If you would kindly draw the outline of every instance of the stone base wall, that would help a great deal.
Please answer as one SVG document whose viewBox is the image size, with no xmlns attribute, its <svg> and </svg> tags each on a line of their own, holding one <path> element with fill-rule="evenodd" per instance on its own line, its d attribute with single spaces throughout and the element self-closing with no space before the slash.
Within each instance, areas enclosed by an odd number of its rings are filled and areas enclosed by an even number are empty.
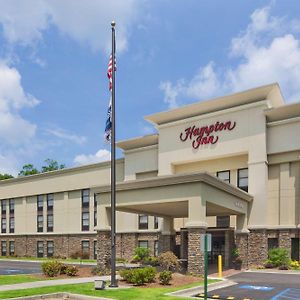
<svg viewBox="0 0 300 300">
<path fill-rule="evenodd" d="M 254 267 L 263 265 L 264 261 L 267 259 L 268 255 L 268 239 L 267 230 L 263 229 L 259 230 L 250 230 L 249 236 L 248 249 L 248 255 L 249 267 Z"/>
<path fill-rule="evenodd" d="M 203 274 L 204 270 L 204 256 L 202 252 L 200 250 L 200 235 L 205 233 L 205 229 L 199 228 L 189 228 L 188 231 L 188 273 L 199 274 Z"/>
<path fill-rule="evenodd" d="M 242 260 L 242 268 L 248 268 L 249 263 L 248 246 L 249 238 L 248 234 L 242 233 L 244 234 L 237 234 L 235 237 L 235 244 L 239 251 L 239 255 Z M 232 260 L 232 256 L 231 259 L 229 260 Z"/>
<path fill-rule="evenodd" d="M 285 248 L 287 249 L 289 253 L 289 258 L 291 255 L 291 232 L 288 230 L 281 230 L 280 232 L 279 230 L 278 240 L 280 249 L 281 248 Z"/>
</svg>

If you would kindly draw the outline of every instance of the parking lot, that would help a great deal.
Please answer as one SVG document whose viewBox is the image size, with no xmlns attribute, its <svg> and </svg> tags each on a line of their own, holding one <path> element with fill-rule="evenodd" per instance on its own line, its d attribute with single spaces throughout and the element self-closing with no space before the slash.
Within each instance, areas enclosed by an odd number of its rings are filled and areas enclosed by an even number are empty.
<svg viewBox="0 0 300 300">
<path fill-rule="evenodd" d="M 209 293 L 209 297 L 213 297 L 220 299 L 242 300 L 246 299 L 257 300 L 300 300 L 300 274 L 288 274 L 253 272 L 245 272 L 228 277 L 228 279 L 237 283 L 237 284 L 232 286 L 215 290 Z"/>
<path fill-rule="evenodd" d="M 41 273 L 41 270 L 40 263 L 38 262 L 18 261 L 0 260 L 0 275 L 7 275 L 22 274 L 26 274 Z"/>
</svg>

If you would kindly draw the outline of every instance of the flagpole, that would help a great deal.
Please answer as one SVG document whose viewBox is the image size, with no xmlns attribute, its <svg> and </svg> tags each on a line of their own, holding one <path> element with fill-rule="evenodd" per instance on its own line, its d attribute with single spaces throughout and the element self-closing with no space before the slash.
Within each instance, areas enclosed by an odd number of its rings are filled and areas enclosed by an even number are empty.
<svg viewBox="0 0 300 300">
<path fill-rule="evenodd" d="M 115 134 L 116 124 L 115 119 L 116 121 L 115 115 L 116 117 L 115 110 L 115 52 L 116 48 L 115 43 L 115 22 L 113 21 L 111 22 L 112 36 L 112 89 L 111 93 L 112 99 L 112 107 L 111 116 L 112 120 L 111 139 L 111 282 L 110 287 L 119 287 L 116 279 L 116 190 L 116 180 L 115 157 Z"/>
</svg>

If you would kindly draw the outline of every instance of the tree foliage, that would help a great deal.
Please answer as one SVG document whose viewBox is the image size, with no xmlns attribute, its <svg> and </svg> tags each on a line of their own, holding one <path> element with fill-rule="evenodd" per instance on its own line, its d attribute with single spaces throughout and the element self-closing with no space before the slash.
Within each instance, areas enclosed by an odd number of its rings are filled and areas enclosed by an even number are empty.
<svg viewBox="0 0 300 300">
<path fill-rule="evenodd" d="M 25 176 L 37 174 L 40 172 L 32 165 L 34 164 L 26 164 L 24 165 L 23 165 L 22 169 L 19 173 L 18 175 L 21 176 Z"/>
<path fill-rule="evenodd" d="M 57 170 L 66 168 L 64 164 L 59 164 L 56 160 L 50 159 L 46 159 L 44 162 L 47 164 L 43 166 L 42 167 L 40 171 L 36 168 L 35 168 L 33 164 L 25 164 L 22 168 L 18 175 L 21 176 L 25 176 L 37 174 Z"/>
<path fill-rule="evenodd" d="M 0 180 L 10 179 L 11 178 L 15 178 L 11 175 L 6 173 L 2 174 L 0 172 Z"/>
<path fill-rule="evenodd" d="M 42 170 L 41 171 L 42 173 L 56 170 L 63 169 L 65 168 L 65 165 L 64 164 L 60 164 L 55 160 L 51 159 L 47 159 L 44 161 L 47 165 L 46 166 L 42 166 Z"/>
</svg>

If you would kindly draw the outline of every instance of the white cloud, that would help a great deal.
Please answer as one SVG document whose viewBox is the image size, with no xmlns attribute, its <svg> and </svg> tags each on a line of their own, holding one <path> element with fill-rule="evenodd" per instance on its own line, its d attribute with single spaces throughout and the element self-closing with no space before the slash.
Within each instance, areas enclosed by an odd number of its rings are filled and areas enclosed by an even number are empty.
<svg viewBox="0 0 300 300">
<path fill-rule="evenodd" d="M 34 137 L 36 130 L 36 125 L 25 119 L 20 116 L 20 110 L 25 107 L 34 107 L 40 102 L 30 94 L 26 94 L 21 84 L 21 77 L 18 71 L 14 68 L 7 66 L 3 60 L 0 64 L 0 137 L 2 141 L 2 146 L 4 143 L 11 144 L 23 144 L 29 142 L 30 139 Z"/>
<path fill-rule="evenodd" d="M 110 160 L 111 155 L 109 151 L 105 149 L 101 149 L 94 154 L 89 154 L 87 155 L 83 154 L 77 155 L 74 159 L 74 163 L 78 165 L 82 165 L 94 163 L 99 162 L 106 161 Z"/>
<path fill-rule="evenodd" d="M 73 133 L 71 133 L 65 130 L 60 128 L 55 128 L 57 129 L 46 129 L 46 133 L 47 132 L 55 136 L 56 137 L 73 142 L 77 143 L 78 144 L 82 144 L 86 142 L 86 137 L 77 135 Z"/>
<path fill-rule="evenodd" d="M 202 99 L 242 90 L 278 81 L 284 94 L 288 101 L 300 100 L 300 42 L 297 36 L 299 29 L 299 20 L 295 20 L 287 21 L 285 17 L 275 17 L 270 15 L 270 7 L 265 7 L 260 9 L 255 10 L 251 16 L 251 21 L 247 28 L 236 37 L 232 38 L 228 56 L 233 60 L 235 67 L 228 66 L 224 68 L 217 67 L 214 62 L 210 62 L 205 66 L 200 68 L 191 80 L 182 79 L 173 85 L 170 81 L 162 82 L 159 87 L 164 91 L 164 101 L 168 103 L 170 108 L 175 107 L 179 102 L 178 98 L 195 98 Z"/>
<path fill-rule="evenodd" d="M 43 32 L 52 25 L 56 26 L 61 33 L 84 45 L 88 45 L 94 50 L 103 49 L 107 50 L 110 45 L 110 22 L 114 19 L 117 23 L 118 44 L 117 46 L 119 51 L 126 49 L 128 36 L 131 24 L 136 18 L 138 9 L 142 2 L 137 0 L 129 0 L 125 1 L 121 0 L 108 1 L 104 0 L 42 0 L 38 1 L 32 0 L 21 1 L 17 0 L 0 0 L 0 22 L 2 23 L 4 35 L 8 42 L 26 45 L 31 45 L 42 39 Z"/>
</svg>

